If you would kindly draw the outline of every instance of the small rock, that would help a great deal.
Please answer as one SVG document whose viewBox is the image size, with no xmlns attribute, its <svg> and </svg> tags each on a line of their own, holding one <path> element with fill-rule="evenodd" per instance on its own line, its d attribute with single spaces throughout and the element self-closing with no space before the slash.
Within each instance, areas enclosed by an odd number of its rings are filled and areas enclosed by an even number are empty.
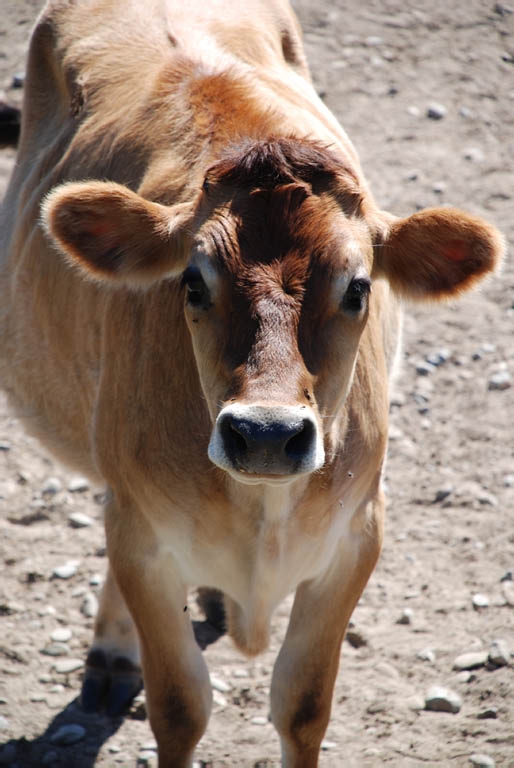
<svg viewBox="0 0 514 768">
<path fill-rule="evenodd" d="M 424 361 L 422 361 L 416 364 L 416 372 L 418 376 L 426 376 L 431 374 L 435 371 L 436 367 L 432 364 Z"/>
<path fill-rule="evenodd" d="M 94 574 L 90 577 L 89 582 L 90 586 L 99 586 L 103 584 L 103 578 L 101 574 L 95 573 L 97 574 Z"/>
<path fill-rule="evenodd" d="M 505 572 L 505 574 L 500 578 L 500 582 L 512 582 L 513 580 L 513 570 L 509 570 Z"/>
<path fill-rule="evenodd" d="M 68 484 L 68 490 L 73 493 L 83 492 L 89 490 L 90 484 L 87 478 L 80 476 L 76 476 L 71 478 Z"/>
<path fill-rule="evenodd" d="M 62 643 L 51 643 L 43 648 L 40 653 L 54 657 L 66 656 L 69 652 L 68 646 Z"/>
<path fill-rule="evenodd" d="M 452 484 L 448 483 L 437 490 L 434 499 L 435 503 L 443 501 L 449 497 L 453 493 L 454 487 Z"/>
<path fill-rule="evenodd" d="M 71 560 L 62 565 L 57 567 L 53 571 L 53 576 L 65 580 L 69 579 L 75 575 L 77 571 L 78 567 L 80 561 L 76 560 Z"/>
<path fill-rule="evenodd" d="M 488 383 L 488 389 L 493 390 L 502 391 L 510 388 L 512 384 L 511 374 L 507 371 L 503 370 L 492 375 Z"/>
<path fill-rule="evenodd" d="M 5 730 L 10 727 L 9 726 L 9 722 L 7 718 L 1 715 L 0 716 L 0 731 Z"/>
<path fill-rule="evenodd" d="M 236 678 L 248 678 L 249 674 L 247 670 L 243 668 L 236 668 L 232 670 L 232 676 Z"/>
<path fill-rule="evenodd" d="M 429 648 L 424 648 L 417 653 L 416 656 L 418 659 L 432 663 L 435 661 L 435 654 L 433 650 Z"/>
<path fill-rule="evenodd" d="M 67 724 L 58 728 L 58 729 L 50 738 L 51 743 L 63 746 L 74 744 L 83 739 L 86 734 L 86 730 L 82 725 L 76 724 Z"/>
<path fill-rule="evenodd" d="M 46 702 L 47 700 L 46 696 L 43 694 L 32 694 L 30 697 L 30 701 L 35 703 L 42 702 Z"/>
<path fill-rule="evenodd" d="M 153 752 L 143 752 L 138 755 L 137 762 L 136 764 L 138 768 L 157 768 L 158 764 L 157 759 L 157 754 Z"/>
<path fill-rule="evenodd" d="M 498 712 L 497 708 L 493 706 L 494 707 L 488 707 L 487 709 L 483 710 L 477 714 L 477 719 L 483 720 L 486 719 L 496 719 L 498 716 Z"/>
<path fill-rule="evenodd" d="M 84 597 L 80 609 L 81 613 L 87 618 L 95 618 L 98 612 L 99 605 L 98 600 L 94 594 L 88 591 Z"/>
<path fill-rule="evenodd" d="M 261 716 L 256 716 L 252 718 L 251 719 L 251 724 L 262 726 L 267 725 L 269 721 L 267 717 Z"/>
<path fill-rule="evenodd" d="M 514 607 L 514 582 L 506 581 L 502 584 L 502 593 L 506 601 L 509 606 Z"/>
<path fill-rule="evenodd" d="M 9 441 L 4 440 L 0 440 L 0 451 L 8 452 L 11 448 L 11 445 Z"/>
<path fill-rule="evenodd" d="M 50 637 L 54 641 L 60 643 L 65 643 L 69 641 L 72 636 L 72 632 L 69 628 L 63 627 L 59 627 L 52 632 Z"/>
<path fill-rule="evenodd" d="M 61 684 L 55 684 L 49 688 L 49 692 L 52 693 L 61 693 L 65 691 L 65 686 Z"/>
<path fill-rule="evenodd" d="M 437 686 L 433 686 L 429 690 L 425 699 L 425 710 L 454 713 L 457 713 L 461 710 L 462 703 L 461 697 L 455 692 L 448 688 Z"/>
<path fill-rule="evenodd" d="M 144 752 L 145 751 L 150 751 L 157 752 L 158 746 L 157 748 L 157 743 L 154 741 L 150 742 L 148 742 L 142 745 L 141 744 L 140 750 Z"/>
<path fill-rule="evenodd" d="M 62 490 L 62 484 L 60 480 L 56 477 L 50 477 L 46 479 L 42 488 L 42 494 L 54 495 Z"/>
<path fill-rule="evenodd" d="M 408 114 L 413 117 L 419 117 L 421 114 L 421 110 L 415 105 L 409 105 L 406 109 L 407 114 Z"/>
<path fill-rule="evenodd" d="M 445 106 L 439 103 L 434 102 L 429 104 L 427 108 L 426 115 L 429 118 L 435 120 L 440 120 L 446 116 L 447 110 Z"/>
<path fill-rule="evenodd" d="M 441 348 L 431 353 L 426 357 L 426 361 L 432 365 L 437 367 L 442 365 L 447 362 L 450 357 L 450 351 L 446 348 Z"/>
<path fill-rule="evenodd" d="M 479 148 L 475 147 L 470 147 L 465 150 L 463 154 L 463 158 L 471 162 L 483 162 L 485 158 L 483 151 Z"/>
<path fill-rule="evenodd" d="M 337 745 L 335 742 L 325 739 L 321 742 L 321 750 L 324 751 L 328 751 L 337 747 Z"/>
<path fill-rule="evenodd" d="M 461 654 L 454 660 L 453 669 L 458 671 L 474 669 L 485 665 L 488 660 L 488 651 L 478 651 L 476 652 L 472 652 Z"/>
<path fill-rule="evenodd" d="M 472 600 L 473 608 L 476 610 L 486 609 L 489 605 L 489 599 L 486 595 L 479 593 L 473 595 Z"/>
<path fill-rule="evenodd" d="M 367 36 L 364 42 L 366 46 L 369 47 L 376 47 L 382 45 L 384 42 L 383 38 L 382 38 L 378 36 Z"/>
<path fill-rule="evenodd" d="M 355 628 L 351 628 L 347 630 L 345 638 L 350 645 L 354 648 L 360 648 L 364 646 L 368 645 L 368 640 L 364 633 L 360 630 Z"/>
<path fill-rule="evenodd" d="M 219 707 L 226 707 L 228 703 L 227 699 L 223 694 L 216 690 L 214 690 L 213 693 L 213 703 Z"/>
<path fill-rule="evenodd" d="M 68 521 L 71 527 L 76 528 L 80 528 L 89 527 L 95 523 L 94 519 L 87 515 L 83 513 L 79 512 L 74 512 L 68 516 Z"/>
<path fill-rule="evenodd" d="M 400 616 L 395 623 L 401 625 L 408 625 L 412 624 L 413 614 L 412 609 L 408 608 L 404 608 Z"/>
<path fill-rule="evenodd" d="M 435 182 L 432 186 L 432 191 L 436 194 L 443 194 L 446 190 L 446 185 L 444 182 L 440 181 L 439 182 Z"/>
<path fill-rule="evenodd" d="M 53 669 L 58 673 L 63 674 L 67 674 L 82 669 L 84 666 L 84 660 L 71 658 L 57 662 L 53 665 Z"/>
<path fill-rule="evenodd" d="M 25 72 L 18 72 L 13 75 L 11 83 L 11 87 L 15 89 L 18 89 L 23 87 L 24 86 L 25 78 Z"/>
<path fill-rule="evenodd" d="M 489 661 L 496 666 L 505 666 L 509 665 L 510 659 L 510 651 L 506 641 L 502 639 L 496 639 L 491 644 L 488 656 Z"/>
<path fill-rule="evenodd" d="M 222 693 L 227 693 L 232 690 L 232 686 L 227 682 L 216 676 L 211 673 L 210 678 L 211 685 L 213 689 Z"/>
<path fill-rule="evenodd" d="M 109 745 L 108 749 L 111 754 L 118 754 L 121 750 L 121 748 L 119 746 L 112 744 L 110 745 Z"/>
<path fill-rule="evenodd" d="M 476 768 L 495 768 L 495 762 L 493 758 L 487 755 L 478 753 L 476 754 L 472 754 L 469 758 L 469 762 Z"/>
</svg>

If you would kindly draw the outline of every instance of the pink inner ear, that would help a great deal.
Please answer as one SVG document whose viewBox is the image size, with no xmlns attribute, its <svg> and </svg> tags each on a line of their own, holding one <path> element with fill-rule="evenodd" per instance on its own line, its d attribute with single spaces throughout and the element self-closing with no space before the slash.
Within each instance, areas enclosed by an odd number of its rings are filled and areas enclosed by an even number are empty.
<svg viewBox="0 0 514 768">
<path fill-rule="evenodd" d="M 443 247 L 442 252 L 443 256 L 447 259 L 451 261 L 461 261 L 465 260 L 468 254 L 468 251 L 466 242 L 462 240 L 451 240 L 447 245 Z"/>
<path fill-rule="evenodd" d="M 112 233 L 112 227 L 110 223 L 104 220 L 98 220 L 96 221 L 92 221 L 87 224 L 87 230 L 90 235 L 96 237 L 103 237 Z"/>
</svg>

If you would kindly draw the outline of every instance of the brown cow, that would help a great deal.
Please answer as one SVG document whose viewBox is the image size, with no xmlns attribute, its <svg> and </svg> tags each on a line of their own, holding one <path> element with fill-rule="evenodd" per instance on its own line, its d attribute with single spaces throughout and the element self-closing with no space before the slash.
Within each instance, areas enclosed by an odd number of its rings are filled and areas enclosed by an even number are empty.
<svg viewBox="0 0 514 768">
<path fill-rule="evenodd" d="M 224 594 L 228 630 L 241 650 L 254 655 L 267 646 L 272 611 L 288 593 L 296 592 L 289 627 L 273 673 L 270 712 L 281 739 L 284 766 L 315 766 L 328 715 L 346 625 L 380 553 L 384 508 L 381 477 L 387 439 L 388 377 L 397 355 L 401 299 L 438 300 L 463 291 L 494 267 L 502 252 L 501 236 L 482 220 L 453 209 L 429 209 L 400 220 L 377 209 L 351 143 L 311 86 L 296 20 L 285 0 L 203 1 L 51 0 L 38 20 L 31 43 L 19 157 L 3 209 L 0 285 L 0 366 L 2 384 L 27 426 L 63 459 L 107 484 L 106 529 L 110 565 L 83 688 L 84 707 L 99 708 L 106 690 L 108 712 L 120 710 L 137 688 L 142 664 L 151 724 L 159 744 L 160 766 L 188 766 L 208 720 L 211 703 L 209 676 L 185 609 L 188 587 L 208 586 Z"/>
</svg>

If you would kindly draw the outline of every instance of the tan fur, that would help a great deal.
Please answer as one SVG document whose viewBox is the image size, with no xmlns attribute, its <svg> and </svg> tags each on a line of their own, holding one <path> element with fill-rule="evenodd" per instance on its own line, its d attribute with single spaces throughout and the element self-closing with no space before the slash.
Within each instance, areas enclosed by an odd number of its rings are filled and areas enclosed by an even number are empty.
<svg viewBox="0 0 514 768">
<path fill-rule="evenodd" d="M 347 622 L 380 553 L 385 506 L 380 481 L 387 440 L 388 378 L 397 354 L 401 298 L 438 299 L 460 292 L 493 268 L 503 248 L 499 234 L 482 220 L 449 209 L 421 212 L 400 221 L 376 208 L 350 141 L 312 89 L 295 17 L 285 0 L 252 0 L 242 3 L 102 0 L 52 0 L 43 11 L 31 40 L 19 156 L 0 221 L 0 381 L 26 425 L 64 460 L 101 479 L 111 488 L 105 522 L 111 569 L 98 617 L 90 661 L 101 652 L 113 670 L 121 657 L 132 676 L 141 656 L 151 723 L 158 742 L 160 768 L 188 766 L 209 715 L 211 695 L 208 674 L 185 610 L 189 586 L 208 586 L 227 594 L 228 630 L 243 651 L 257 654 L 267 643 L 271 613 L 287 593 L 297 592 L 289 628 L 275 668 L 271 690 L 272 718 L 281 738 L 284 767 L 316 767 Z M 230 456 L 220 418 L 235 413 L 264 414 L 285 429 L 302 413 L 293 462 L 285 470 L 274 453 L 244 467 Z M 242 440 L 231 433 L 236 451 Z"/>
</svg>

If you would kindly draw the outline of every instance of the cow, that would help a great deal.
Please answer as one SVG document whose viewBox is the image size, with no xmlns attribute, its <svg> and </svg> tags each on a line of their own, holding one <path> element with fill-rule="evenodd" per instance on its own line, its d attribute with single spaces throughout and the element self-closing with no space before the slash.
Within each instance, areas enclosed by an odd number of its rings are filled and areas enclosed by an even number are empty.
<svg viewBox="0 0 514 768">
<path fill-rule="evenodd" d="M 404 300 L 437 302 L 465 291 L 496 267 L 504 249 L 501 235 L 482 219 L 452 208 L 424 209 L 402 219 L 380 209 L 373 199 L 352 143 L 313 89 L 295 15 L 285 0 L 188 0 L 49 0 L 38 19 L 30 43 L 18 159 L 2 211 L 0 286 L 0 379 L 12 405 L 27 426 L 57 457 L 106 486 L 105 525 L 109 565 L 83 682 L 84 709 L 121 712 L 144 680 L 150 723 L 157 739 L 160 768 L 189 767 L 210 713 L 212 685 L 186 609 L 188 588 L 201 588 L 207 615 L 223 620 L 238 649 L 255 655 L 267 647 L 273 611 L 287 594 L 295 594 L 287 632 L 272 673 L 271 718 L 280 738 L 283 766 L 309 768 L 317 765 L 347 624 L 380 554 L 384 521 L 383 467 L 387 441 L 389 383 L 398 355 Z"/>
</svg>

